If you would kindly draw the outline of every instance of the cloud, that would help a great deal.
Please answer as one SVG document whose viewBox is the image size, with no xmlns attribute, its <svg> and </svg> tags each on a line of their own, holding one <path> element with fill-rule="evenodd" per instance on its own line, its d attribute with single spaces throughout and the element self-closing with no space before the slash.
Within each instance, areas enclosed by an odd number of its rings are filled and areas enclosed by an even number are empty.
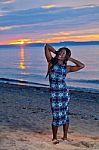
<svg viewBox="0 0 99 150">
<path fill-rule="evenodd" d="M 3 12 L 0 12 L 0 17 L 5 15 L 4 14 Z"/>
<path fill-rule="evenodd" d="M 1 0 L 0 3 L 4 4 L 8 4 L 13 3 L 16 1 L 14 0 Z"/>
<path fill-rule="evenodd" d="M 85 25 L 85 21 L 95 21 L 93 20 L 98 21 L 99 7 L 87 8 L 79 9 L 75 9 L 77 10 L 67 7 L 63 7 L 65 8 L 53 8 L 45 10 L 46 9 L 40 8 L 32 9 L 20 11 L 16 11 L 12 13 L 8 13 L 7 16 L 3 17 L 0 21 L 0 24 L 4 26 L 5 24 L 8 25 L 16 25 L 21 24 L 19 25 L 26 24 L 40 23 L 38 22 L 43 23 L 43 22 L 47 23 L 48 21 L 50 22 L 54 21 L 53 22 L 57 21 L 59 25 L 60 24 L 63 24 L 63 22 L 71 23 L 72 22 L 78 20 L 78 24 L 79 24 L 79 22 L 83 23 L 83 21 Z M 75 23 L 76 25 L 77 23 L 77 22 Z"/>
<path fill-rule="evenodd" d="M 4 14 L 2 15 L 5 15 L 9 12 L 13 11 L 15 9 L 14 4 L 16 1 L 14 0 L 0 0 L 0 12 Z"/>
<path fill-rule="evenodd" d="M 47 6 L 63 7 L 70 7 L 75 8 L 79 8 L 83 7 L 81 8 L 87 7 L 88 4 L 90 7 L 94 5 L 95 6 L 99 6 L 99 1 L 97 0 L 92 1 L 94 0 L 85 0 L 87 1 L 81 0 L 74 0 L 76 1 L 70 0 L 65 0 L 67 1 L 63 0 L 65 1 L 56 0 L 52 1 L 54 0 L 44 0 L 46 1 L 42 0 L 36 0 L 36 3 L 35 0 L 22 0 L 22 4 L 21 6 L 21 1 L 19 0 L 0 0 L 0 6 L 1 10 L 3 6 L 4 7 L 6 5 L 9 7 L 11 5 L 13 6 L 13 8 L 9 8 L 9 12 L 10 11 L 17 10 L 24 10 L 28 9 L 39 8 L 43 6 L 47 8 Z"/>
<path fill-rule="evenodd" d="M 63 39 L 67 39 L 70 36 L 72 36 L 72 39 L 75 35 L 76 36 L 95 34 L 99 33 L 98 26 L 99 28 L 99 7 L 92 7 L 88 6 L 90 7 L 79 8 L 73 9 L 75 8 L 67 7 L 49 7 L 49 9 L 41 8 L 37 8 L 25 10 L 19 10 L 11 12 L 6 13 L 6 15 L 0 17 L 0 35 L 1 35 L 5 36 L 5 40 L 10 34 L 10 36 L 22 37 L 22 36 L 25 38 L 29 37 L 30 38 L 34 37 L 35 39 L 46 38 L 52 38 L 59 39 L 63 37 Z"/>
<path fill-rule="evenodd" d="M 45 5 L 40 7 L 43 8 L 47 9 L 56 7 L 56 5 Z"/>
<path fill-rule="evenodd" d="M 7 27 L 0 27 L 0 31 L 3 31 L 12 29 L 13 28 L 9 26 Z"/>
</svg>

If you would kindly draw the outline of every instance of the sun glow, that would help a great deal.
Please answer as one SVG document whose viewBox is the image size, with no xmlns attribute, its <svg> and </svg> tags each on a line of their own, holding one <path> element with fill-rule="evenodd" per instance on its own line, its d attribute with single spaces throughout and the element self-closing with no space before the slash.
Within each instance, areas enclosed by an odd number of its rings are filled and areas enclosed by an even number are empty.
<svg viewBox="0 0 99 150">
<path fill-rule="evenodd" d="M 20 53 L 20 61 L 19 68 L 23 70 L 27 67 L 25 67 L 24 58 L 24 48 L 21 48 Z"/>
<path fill-rule="evenodd" d="M 20 43 L 22 46 L 25 42 L 24 41 L 20 41 Z"/>
<path fill-rule="evenodd" d="M 33 42 L 29 39 L 20 39 L 15 41 L 9 43 L 9 44 L 22 45 L 29 44 Z"/>
</svg>

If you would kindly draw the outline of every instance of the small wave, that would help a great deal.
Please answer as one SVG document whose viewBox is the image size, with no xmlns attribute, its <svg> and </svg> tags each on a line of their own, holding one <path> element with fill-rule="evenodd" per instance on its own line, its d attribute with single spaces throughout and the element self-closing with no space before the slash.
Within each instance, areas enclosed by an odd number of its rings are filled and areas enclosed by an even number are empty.
<svg viewBox="0 0 99 150">
<path fill-rule="evenodd" d="M 31 82 L 22 80 L 12 79 L 4 78 L 0 78 L 0 82 L 14 84 L 23 85 L 27 86 L 27 85 L 31 86 L 42 87 L 49 88 L 49 85 L 48 84 L 44 84 L 35 82 Z M 67 87 L 71 90 L 74 90 L 86 92 L 97 93 L 99 93 L 99 90 L 98 89 L 90 88 L 84 88 L 86 87 L 82 88 L 84 87 L 79 87 L 75 86 L 77 87 L 73 86 L 69 86 Z M 72 82 L 75 81 L 77 80 L 72 80 Z M 82 80 L 79 81 L 84 82 Z"/>
<path fill-rule="evenodd" d="M 68 87 L 71 91 L 72 90 L 76 91 L 74 90 L 79 91 L 88 92 L 95 93 L 99 93 L 99 90 L 97 89 L 91 88 L 87 88 L 83 87 L 85 88 L 81 87 L 68 86 Z"/>
<path fill-rule="evenodd" d="M 4 78 L 0 78 L 0 82 L 14 83 L 28 85 L 26 84 L 32 85 L 43 86 L 48 87 L 48 85 L 39 83 L 26 81 L 22 80 L 12 79 Z"/>
<path fill-rule="evenodd" d="M 99 80 L 89 80 L 77 79 L 78 80 L 74 79 L 67 79 L 68 82 L 75 82 L 84 83 L 88 83 L 99 84 Z"/>
</svg>

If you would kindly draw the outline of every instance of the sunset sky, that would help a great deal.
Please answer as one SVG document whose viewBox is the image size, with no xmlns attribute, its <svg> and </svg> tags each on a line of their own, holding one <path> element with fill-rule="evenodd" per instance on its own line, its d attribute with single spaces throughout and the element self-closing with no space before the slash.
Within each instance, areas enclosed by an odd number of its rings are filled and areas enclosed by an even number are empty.
<svg viewBox="0 0 99 150">
<path fill-rule="evenodd" d="M 19 44 L 41 42 L 49 42 L 68 41 L 99 41 L 99 0 L 35 0 L 0 0 L 0 44 Z"/>
</svg>

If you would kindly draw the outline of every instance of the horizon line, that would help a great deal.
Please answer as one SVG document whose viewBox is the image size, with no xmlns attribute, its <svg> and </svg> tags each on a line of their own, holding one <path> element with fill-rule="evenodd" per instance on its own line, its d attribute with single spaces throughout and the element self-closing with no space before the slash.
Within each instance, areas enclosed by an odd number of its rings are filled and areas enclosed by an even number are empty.
<svg viewBox="0 0 99 150">
<path fill-rule="evenodd" d="M 34 42 L 30 43 L 16 44 L 0 44 L 0 46 L 15 46 L 26 45 L 24 46 L 29 45 L 35 44 L 36 45 L 48 43 L 49 44 L 54 44 L 67 43 L 76 43 L 74 44 L 79 43 L 83 43 L 81 44 L 86 43 L 96 43 L 94 42 L 98 43 L 99 41 L 59 41 L 61 42 L 57 41 L 59 42 L 35 42 L 33 43 Z"/>
</svg>

